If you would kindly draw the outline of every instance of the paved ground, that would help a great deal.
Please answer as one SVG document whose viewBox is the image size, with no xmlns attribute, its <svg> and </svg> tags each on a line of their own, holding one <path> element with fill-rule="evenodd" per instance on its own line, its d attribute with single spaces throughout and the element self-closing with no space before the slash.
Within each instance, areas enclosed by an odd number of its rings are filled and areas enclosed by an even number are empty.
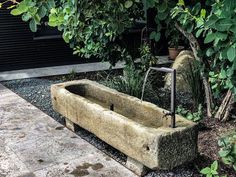
<svg viewBox="0 0 236 177">
<path fill-rule="evenodd" d="M 91 177 L 136 177 L 133 173 L 120 164 L 103 153 L 90 144 L 73 133 L 44 113 L 0 84 L 0 177 L 78 177 L 82 176 Z"/>
<path fill-rule="evenodd" d="M 39 77 L 49 76 L 58 75 L 68 74 L 72 72 L 81 73 L 85 72 L 98 71 L 108 70 L 111 66 L 108 62 L 94 62 L 96 63 L 92 63 L 78 64 L 61 66 L 47 67 L 42 68 L 24 69 L 20 70 L 8 71 L 0 72 L 0 81 L 4 81 L 17 79 L 21 79 Z M 167 56 L 158 56 L 159 59 L 158 62 L 159 65 L 168 64 L 170 64 L 174 61 L 169 60 Z M 113 67 L 111 68 L 115 69 L 119 69 L 124 67 L 124 62 L 119 62 Z"/>
</svg>

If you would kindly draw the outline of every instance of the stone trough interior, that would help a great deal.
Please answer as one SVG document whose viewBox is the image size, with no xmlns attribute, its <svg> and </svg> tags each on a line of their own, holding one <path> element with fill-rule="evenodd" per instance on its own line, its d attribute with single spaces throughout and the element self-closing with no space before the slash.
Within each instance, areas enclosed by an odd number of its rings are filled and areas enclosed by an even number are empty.
<svg viewBox="0 0 236 177">
<path fill-rule="evenodd" d="M 124 95 L 125 94 L 115 94 L 111 92 L 105 92 L 101 89 L 95 87 L 88 84 L 77 84 L 73 85 L 70 85 L 65 87 L 68 91 L 72 93 L 80 96 L 83 97 L 91 102 L 99 105 L 104 108 L 108 109 L 115 112 L 116 113 L 134 121 L 146 127 L 153 128 L 165 127 L 169 127 L 171 117 L 169 116 L 165 117 L 166 111 L 163 109 L 155 110 L 157 109 L 152 109 L 152 107 L 146 106 L 140 101 L 141 102 L 133 101 L 131 100 L 133 99 L 126 99 Z M 188 126 L 188 123 L 177 117 L 177 122 L 176 122 L 178 127 L 184 127 Z"/>
</svg>

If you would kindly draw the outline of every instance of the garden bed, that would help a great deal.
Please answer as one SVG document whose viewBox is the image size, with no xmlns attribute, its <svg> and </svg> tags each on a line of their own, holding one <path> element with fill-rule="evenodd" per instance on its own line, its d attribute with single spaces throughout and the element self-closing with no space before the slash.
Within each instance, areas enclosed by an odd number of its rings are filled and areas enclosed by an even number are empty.
<svg viewBox="0 0 236 177">
<path fill-rule="evenodd" d="M 57 76 L 41 78 L 23 79 L 22 80 L 6 81 L 1 83 L 31 103 L 49 115 L 56 120 L 63 124 L 64 124 L 64 118 L 52 109 L 50 94 L 50 86 L 53 84 L 75 79 L 84 79 L 84 78 L 97 81 L 104 81 L 107 77 L 108 74 L 113 77 L 123 73 L 119 70 L 109 72 L 102 72 L 84 73 L 77 75 L 73 74 L 61 76 Z M 177 176 L 181 177 L 194 176 L 199 176 L 199 169 L 210 165 L 213 160 L 218 160 L 218 150 L 217 141 L 219 137 L 223 134 L 236 127 L 236 122 L 221 123 L 213 119 L 204 119 L 200 124 L 199 140 L 198 144 L 200 156 L 192 163 L 190 163 L 187 165 L 181 166 L 171 171 L 157 171 L 148 173 L 145 177 L 160 177 Z M 102 141 L 97 138 L 96 136 L 81 128 L 77 127 L 76 133 L 83 138 L 118 161 L 123 164 L 126 160 L 127 157 L 123 154 Z M 162 98 L 162 102 L 158 104 L 164 108 L 168 109 L 169 105 L 169 97 L 168 99 L 169 92 L 167 92 L 163 89 L 159 89 L 157 94 Z M 189 94 L 179 93 L 177 96 L 178 103 L 188 105 L 191 100 Z M 222 164 L 220 164 L 220 170 L 222 174 L 227 174 L 225 175 L 234 177 L 236 172 Z M 156 103 L 159 101 L 151 100 Z M 147 100 L 149 99 L 145 98 Z"/>
</svg>

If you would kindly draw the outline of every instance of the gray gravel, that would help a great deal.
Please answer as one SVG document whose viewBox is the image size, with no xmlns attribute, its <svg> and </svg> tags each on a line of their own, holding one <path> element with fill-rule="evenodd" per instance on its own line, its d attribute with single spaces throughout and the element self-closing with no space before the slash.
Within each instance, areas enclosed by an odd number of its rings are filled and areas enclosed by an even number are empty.
<svg viewBox="0 0 236 177">
<path fill-rule="evenodd" d="M 50 95 L 50 85 L 64 81 L 66 77 L 55 77 L 53 78 L 39 78 L 25 79 L 9 81 L 2 82 L 0 83 L 4 85 L 16 93 L 29 102 L 34 105 L 60 123 L 65 124 L 63 116 L 55 112 L 52 108 L 51 100 Z M 76 133 L 81 137 L 98 148 L 116 160 L 123 164 L 125 163 L 127 156 L 113 148 L 109 145 L 102 141 L 92 134 L 80 127 L 76 127 Z M 155 171 L 149 173 L 144 177 L 185 177 L 196 176 L 193 171 L 188 167 L 179 167 L 171 171 Z"/>
</svg>

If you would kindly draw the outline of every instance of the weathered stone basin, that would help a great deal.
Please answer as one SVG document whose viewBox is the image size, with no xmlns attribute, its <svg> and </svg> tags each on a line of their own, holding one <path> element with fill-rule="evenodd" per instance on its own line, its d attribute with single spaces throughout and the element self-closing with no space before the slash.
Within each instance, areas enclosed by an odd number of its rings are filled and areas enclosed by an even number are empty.
<svg viewBox="0 0 236 177">
<path fill-rule="evenodd" d="M 170 118 L 163 118 L 163 114 L 169 112 L 153 104 L 146 102 L 142 102 L 136 98 L 119 92 L 89 80 L 79 80 L 52 85 L 51 89 L 53 108 L 74 123 L 84 128 L 93 133 L 101 139 L 117 149 L 148 167 L 152 169 L 171 169 L 177 166 L 192 160 L 197 156 L 197 131 L 196 124 L 183 118 L 182 116 L 176 115 L 176 122 L 177 128 L 170 128 Z"/>
</svg>

